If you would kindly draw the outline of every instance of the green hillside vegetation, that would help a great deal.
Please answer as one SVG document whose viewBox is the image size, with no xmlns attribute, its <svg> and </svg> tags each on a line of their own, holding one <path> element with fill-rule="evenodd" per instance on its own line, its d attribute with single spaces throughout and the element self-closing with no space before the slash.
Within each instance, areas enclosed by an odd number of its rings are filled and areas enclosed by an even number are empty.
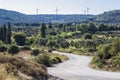
<svg viewBox="0 0 120 80">
<path fill-rule="evenodd" d="M 84 20 L 93 16 L 94 15 L 74 15 L 76 14 L 70 15 L 57 15 L 57 16 L 53 14 L 38 15 L 27 15 L 19 12 L 13 11 L 8 10 L 0 9 L 0 24 L 4 24 L 8 22 L 14 23 L 16 25 L 39 25 L 39 21 L 40 22 L 50 23 L 51 21 L 54 22 L 61 22 L 59 23 L 63 22 L 61 23 L 66 22 L 64 23 L 73 22 L 78 22 Z"/>
<path fill-rule="evenodd" d="M 99 46 L 98 49 L 96 56 L 93 58 L 92 63 L 92 67 L 98 69 L 106 70 L 111 71 L 120 71 L 120 38 L 116 38 L 113 42 L 108 44 L 102 45 Z"/>
<path fill-rule="evenodd" d="M 112 24 L 119 24 L 120 20 L 120 10 L 113 10 L 111 11 L 105 12 L 96 16 L 94 16 L 94 17 L 90 19 L 90 21 L 99 23 L 102 22 Z"/>
</svg>

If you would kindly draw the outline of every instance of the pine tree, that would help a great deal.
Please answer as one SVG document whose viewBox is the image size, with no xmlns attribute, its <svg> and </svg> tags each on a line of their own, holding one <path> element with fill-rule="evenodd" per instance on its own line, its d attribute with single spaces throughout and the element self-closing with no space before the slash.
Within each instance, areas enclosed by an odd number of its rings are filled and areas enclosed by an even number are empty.
<svg viewBox="0 0 120 80">
<path fill-rule="evenodd" d="M 45 35 L 46 31 L 45 33 L 46 25 L 43 23 L 41 23 L 41 37 L 45 38 L 47 36 Z"/>
<path fill-rule="evenodd" d="M 2 34 L 3 38 L 3 42 L 7 41 L 6 40 L 6 33 L 7 31 L 6 26 L 5 24 L 2 28 L 2 32 L 4 32 Z"/>
<path fill-rule="evenodd" d="M 2 40 L 2 36 L 1 27 L 0 28 L 0 40 Z"/>
<path fill-rule="evenodd" d="M 4 41 L 2 40 L 4 40 L 3 37 L 3 27 L 1 27 L 0 30 L 1 39 L 0 40 Z"/>
<path fill-rule="evenodd" d="M 10 21 L 8 24 L 6 36 L 6 42 L 7 44 L 11 44 L 11 26 Z"/>
</svg>

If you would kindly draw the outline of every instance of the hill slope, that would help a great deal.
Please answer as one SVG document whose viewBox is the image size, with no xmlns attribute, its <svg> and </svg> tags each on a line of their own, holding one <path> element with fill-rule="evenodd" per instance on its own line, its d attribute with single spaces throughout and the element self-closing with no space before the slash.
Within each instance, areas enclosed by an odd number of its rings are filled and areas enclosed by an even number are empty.
<svg viewBox="0 0 120 80">
<path fill-rule="evenodd" d="M 30 18 L 26 15 L 15 11 L 11 11 L 0 9 L 0 23 L 11 22 L 16 22 L 14 23 L 25 21 L 25 22 L 29 20 Z"/>
<path fill-rule="evenodd" d="M 28 15 L 24 14 L 14 11 L 7 10 L 1 9 L 0 10 L 0 23 L 12 22 L 13 23 L 40 23 L 41 21 L 48 22 L 78 22 L 86 19 L 94 15 L 78 15 L 72 14 L 74 15 L 70 14 L 72 15 L 57 15 L 51 14 L 53 15 L 49 14 L 51 15 L 47 14 L 43 15 Z"/>
<path fill-rule="evenodd" d="M 28 61 L 20 57 L 16 57 L 7 55 L 4 55 L 0 54 L 0 80 L 47 80 L 47 76 L 48 76 L 46 67 L 44 66 L 31 61 Z"/>
<path fill-rule="evenodd" d="M 99 22 L 110 23 L 120 23 L 120 10 L 113 10 L 111 11 L 105 12 L 96 16 L 94 16 L 94 17 L 89 19 L 88 21 L 98 22 L 99 24 Z"/>
</svg>

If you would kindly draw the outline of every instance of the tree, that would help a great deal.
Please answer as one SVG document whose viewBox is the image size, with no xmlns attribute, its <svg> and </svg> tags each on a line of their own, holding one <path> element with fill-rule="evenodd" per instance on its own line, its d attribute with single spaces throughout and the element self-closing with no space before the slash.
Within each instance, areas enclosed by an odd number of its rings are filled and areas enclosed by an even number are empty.
<svg viewBox="0 0 120 80">
<path fill-rule="evenodd" d="M 89 23 L 88 26 L 88 30 L 90 33 L 94 33 L 98 30 L 97 29 L 94 23 Z"/>
<path fill-rule="evenodd" d="M 80 29 L 83 33 L 88 32 L 88 26 L 84 24 L 80 24 Z"/>
<path fill-rule="evenodd" d="M 7 31 L 6 26 L 5 24 L 2 28 L 2 33 L 3 31 L 2 35 L 4 43 L 5 42 L 7 38 Z"/>
<path fill-rule="evenodd" d="M 80 25 L 78 24 L 76 24 L 76 31 L 80 31 Z"/>
<path fill-rule="evenodd" d="M 45 33 L 46 35 L 45 29 L 46 31 L 46 25 L 43 23 L 41 23 L 41 37 L 45 38 L 46 37 Z"/>
<path fill-rule="evenodd" d="M 103 23 L 100 23 L 98 27 L 98 30 L 101 31 L 107 31 L 109 29 L 108 26 Z"/>
<path fill-rule="evenodd" d="M 6 42 L 7 44 L 11 44 L 11 26 L 10 21 L 8 24 L 6 36 Z"/>
<path fill-rule="evenodd" d="M 52 23 L 49 23 L 48 28 L 52 29 Z"/>
<path fill-rule="evenodd" d="M 21 46 L 25 45 L 25 43 L 26 37 L 24 33 L 18 32 L 20 33 L 15 33 L 14 38 L 16 42 L 19 46 Z"/>
<path fill-rule="evenodd" d="M 0 40 L 4 41 L 3 40 L 3 31 L 1 26 L 0 31 Z"/>
</svg>

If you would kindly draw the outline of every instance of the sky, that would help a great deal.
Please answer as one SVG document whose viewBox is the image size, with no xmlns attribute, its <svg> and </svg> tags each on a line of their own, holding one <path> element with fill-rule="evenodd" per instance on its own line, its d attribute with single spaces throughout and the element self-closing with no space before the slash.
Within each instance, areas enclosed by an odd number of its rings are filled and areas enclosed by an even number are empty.
<svg viewBox="0 0 120 80">
<path fill-rule="evenodd" d="M 53 14 L 57 13 L 55 12 L 56 6 L 58 9 L 58 14 L 84 14 L 84 13 L 88 7 L 89 9 L 89 14 L 98 14 L 103 13 L 103 12 L 112 10 L 116 9 L 120 9 L 120 0 L 0 0 L 0 8 L 10 10 L 18 11 L 22 13 L 29 14 L 37 14 L 36 8 L 37 9 L 39 9 L 39 12 L 37 13 L 42 14 Z"/>
</svg>

